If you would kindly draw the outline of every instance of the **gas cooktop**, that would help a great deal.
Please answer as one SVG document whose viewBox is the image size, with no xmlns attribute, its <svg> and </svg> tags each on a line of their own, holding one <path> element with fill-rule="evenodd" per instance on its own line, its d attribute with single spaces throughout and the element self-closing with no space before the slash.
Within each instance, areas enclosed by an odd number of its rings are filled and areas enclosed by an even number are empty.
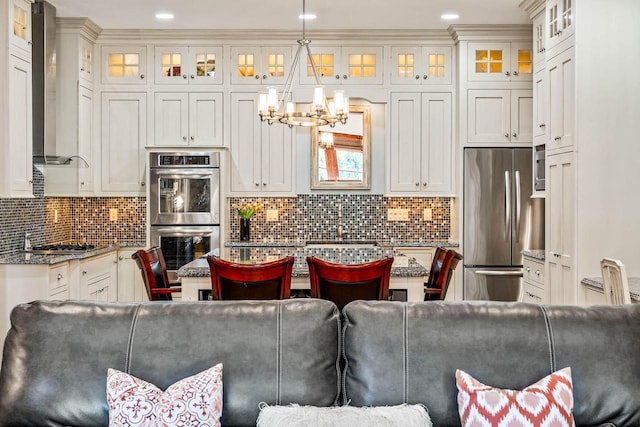
<svg viewBox="0 0 640 427">
<path fill-rule="evenodd" d="M 57 244 L 52 244 L 33 246 L 31 249 L 23 251 L 28 253 L 48 255 L 53 254 L 70 254 L 85 253 L 90 250 L 97 249 L 95 245 L 84 243 L 61 243 Z"/>
</svg>

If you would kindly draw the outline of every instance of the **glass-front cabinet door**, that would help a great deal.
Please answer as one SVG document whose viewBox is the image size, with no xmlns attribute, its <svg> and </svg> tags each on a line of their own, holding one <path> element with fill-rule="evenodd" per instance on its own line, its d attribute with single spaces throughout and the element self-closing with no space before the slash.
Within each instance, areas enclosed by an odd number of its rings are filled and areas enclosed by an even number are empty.
<svg viewBox="0 0 640 427">
<path fill-rule="evenodd" d="M 222 70 L 222 48 L 214 46 L 188 47 L 155 47 L 155 82 L 158 84 L 221 84 L 223 75 Z"/>
<path fill-rule="evenodd" d="M 569 37 L 574 33 L 575 24 L 574 26 L 575 5 L 573 0 L 551 0 L 547 2 L 546 11 L 546 40 L 547 48 L 550 49 Z"/>
<path fill-rule="evenodd" d="M 503 42 L 489 43 L 479 42 L 477 43 L 469 43 L 468 48 L 468 79 L 474 81 L 508 81 L 531 80 L 533 72 L 533 51 L 531 43 L 513 43 Z"/>
<path fill-rule="evenodd" d="M 418 46 L 394 46 L 391 50 L 392 65 L 393 69 L 391 74 L 392 84 L 415 84 L 413 85 L 451 84 L 452 66 L 452 50 L 450 46 L 430 46 L 426 47 Z"/>
<path fill-rule="evenodd" d="M 103 46 L 101 51 L 102 55 L 102 83 L 127 84 L 145 84 L 147 76 L 146 50 L 146 46 Z"/>
<path fill-rule="evenodd" d="M 382 84 L 384 79 L 384 59 L 382 46 L 315 46 L 311 44 L 310 49 L 317 74 L 322 84 Z M 308 57 L 305 53 L 301 57 L 301 61 L 306 61 L 300 65 L 300 84 L 316 84 L 313 67 Z"/>
<path fill-rule="evenodd" d="M 31 53 L 31 45 L 32 41 L 31 30 L 31 2 L 26 0 L 9 0 L 10 28 L 10 40 L 12 45 L 29 54 Z"/>
<path fill-rule="evenodd" d="M 278 85 L 284 84 L 289 73 L 292 57 L 290 46 L 272 46 L 264 47 L 242 46 L 236 46 L 231 48 L 231 63 L 233 68 L 231 71 L 231 84 L 245 84 Z"/>
<path fill-rule="evenodd" d="M 93 45 L 85 39 L 79 38 L 79 44 L 78 49 L 80 70 L 79 71 L 79 77 L 83 79 L 88 82 L 93 83 Z"/>
</svg>

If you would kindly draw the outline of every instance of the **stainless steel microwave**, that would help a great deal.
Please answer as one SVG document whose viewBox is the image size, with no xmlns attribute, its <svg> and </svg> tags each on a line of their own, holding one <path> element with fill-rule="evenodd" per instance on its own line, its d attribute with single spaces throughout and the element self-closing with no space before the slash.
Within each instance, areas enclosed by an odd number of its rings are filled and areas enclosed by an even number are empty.
<svg viewBox="0 0 640 427">
<path fill-rule="evenodd" d="M 534 171 L 534 191 L 545 191 L 545 145 L 540 145 L 535 147 L 533 171 Z"/>
</svg>

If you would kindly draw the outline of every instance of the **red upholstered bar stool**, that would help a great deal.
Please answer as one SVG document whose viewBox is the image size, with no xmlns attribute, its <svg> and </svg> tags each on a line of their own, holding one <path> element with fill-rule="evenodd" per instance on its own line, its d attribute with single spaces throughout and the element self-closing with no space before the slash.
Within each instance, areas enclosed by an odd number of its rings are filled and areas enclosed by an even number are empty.
<svg viewBox="0 0 640 427">
<path fill-rule="evenodd" d="M 230 262 L 213 256 L 208 256 L 207 259 L 210 269 L 212 285 L 212 300 L 255 300 L 286 299 L 290 298 L 291 276 L 294 258 L 290 256 L 271 262 L 256 264 L 242 264 Z"/>
<path fill-rule="evenodd" d="M 133 253 L 131 257 L 135 260 L 142 273 L 148 298 L 151 301 L 172 300 L 172 293 L 181 292 L 180 282 L 170 282 L 168 278 L 167 270 L 164 258 L 160 247 L 153 247 L 146 250 L 141 249 Z"/>
<path fill-rule="evenodd" d="M 459 262 L 464 257 L 454 250 L 444 250 L 444 256 L 441 254 L 438 255 L 442 257 L 442 262 L 438 270 L 435 278 L 433 282 L 429 280 L 425 285 L 424 291 L 425 293 L 424 301 L 435 300 L 444 300 L 454 271 Z M 429 277 L 431 280 L 431 271 Z M 435 254 L 434 256 L 434 263 L 435 261 Z M 434 268 L 432 262 L 432 269 Z"/>
<path fill-rule="evenodd" d="M 358 264 L 340 264 L 328 262 L 315 257 L 306 257 L 309 268 L 310 284 L 310 293 L 312 298 L 320 298 L 329 300 L 335 303 L 340 311 L 348 303 L 355 300 L 389 300 L 389 284 L 391 268 L 393 261 L 393 257 L 386 257 L 380 260 Z"/>
</svg>

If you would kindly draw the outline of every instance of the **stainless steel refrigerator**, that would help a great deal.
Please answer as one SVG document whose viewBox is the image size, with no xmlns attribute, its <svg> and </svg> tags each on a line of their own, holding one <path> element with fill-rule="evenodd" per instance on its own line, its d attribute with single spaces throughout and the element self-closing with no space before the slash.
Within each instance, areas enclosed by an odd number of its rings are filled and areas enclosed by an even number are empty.
<svg viewBox="0 0 640 427">
<path fill-rule="evenodd" d="M 530 197 L 532 193 L 532 150 L 528 148 L 466 148 L 464 156 L 464 216 L 463 231 L 464 253 L 464 276 L 463 299 L 468 300 L 482 300 L 515 301 L 519 299 L 522 283 L 522 249 L 544 249 L 544 199 Z"/>
</svg>

